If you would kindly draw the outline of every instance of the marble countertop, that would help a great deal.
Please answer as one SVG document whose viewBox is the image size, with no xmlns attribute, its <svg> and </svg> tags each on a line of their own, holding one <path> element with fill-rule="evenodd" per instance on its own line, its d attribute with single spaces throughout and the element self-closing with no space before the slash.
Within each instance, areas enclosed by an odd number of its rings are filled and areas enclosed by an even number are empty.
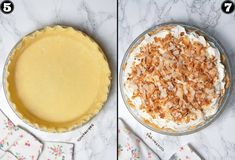
<svg viewBox="0 0 235 160">
<path fill-rule="evenodd" d="M 14 123 L 23 126 L 33 133 L 42 140 L 47 141 L 56 141 L 75 142 L 75 160 L 108 160 L 113 159 L 116 155 L 116 129 L 117 125 L 116 102 L 117 104 L 116 97 L 117 92 L 116 88 L 116 71 L 117 55 L 116 51 L 117 29 L 117 21 L 116 16 L 117 4 L 115 0 L 102 0 L 98 1 L 90 0 L 42 0 L 38 1 L 18 0 L 11 0 L 14 4 L 15 8 L 13 12 L 7 15 L 0 13 L 0 81 L 0 107 Z M 87 124 L 71 132 L 60 134 L 48 133 L 37 130 L 29 126 L 20 120 L 10 108 L 4 95 L 2 84 L 2 74 L 5 61 L 12 47 L 25 35 L 33 31 L 48 25 L 54 25 L 56 24 L 73 26 L 85 32 L 97 41 L 101 46 L 107 55 L 112 72 L 112 85 L 108 101 L 104 106 L 100 113 L 96 116 Z M 93 126 L 86 134 L 86 131 L 91 125 Z M 75 140 L 79 138 L 79 142 Z"/>
<path fill-rule="evenodd" d="M 210 34 L 220 41 L 226 50 L 232 63 L 232 70 L 234 75 L 235 67 L 234 63 L 235 57 L 235 11 L 231 14 L 224 14 L 220 9 L 222 1 L 220 0 L 212 0 L 208 1 L 204 0 L 167 0 L 169 1 L 161 0 L 142 0 L 138 1 L 132 0 L 119 0 L 119 17 L 118 21 L 119 35 L 118 34 L 119 42 L 118 54 L 119 54 L 118 64 L 119 68 L 125 52 L 132 41 L 140 34 L 144 31 L 153 26 L 161 23 L 172 22 L 181 22 L 197 26 Z M 152 149 L 156 151 L 163 160 L 167 160 L 177 149 L 180 146 L 189 143 L 207 160 L 219 160 L 223 159 L 230 160 L 235 160 L 235 103 L 234 88 L 232 88 L 232 95 L 230 100 L 224 111 L 220 117 L 208 127 L 194 134 L 183 136 L 168 136 L 155 133 L 139 124 L 131 115 L 126 108 L 119 92 L 119 117 L 122 117 L 136 133 L 139 136 L 146 141 L 146 142 Z M 164 148 L 163 152 L 154 144 L 154 140 Z M 148 138 L 147 134 L 152 134 L 152 139 Z"/>
</svg>

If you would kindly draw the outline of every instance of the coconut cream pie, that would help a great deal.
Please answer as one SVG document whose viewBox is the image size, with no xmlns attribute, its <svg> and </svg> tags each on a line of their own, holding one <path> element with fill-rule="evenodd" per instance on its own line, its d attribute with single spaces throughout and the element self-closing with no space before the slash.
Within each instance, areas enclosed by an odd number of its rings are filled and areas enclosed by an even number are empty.
<svg viewBox="0 0 235 160">
<path fill-rule="evenodd" d="M 5 90 L 10 103 L 20 117 L 32 125 L 46 131 L 67 131 L 81 125 L 89 120 L 99 111 L 106 100 L 108 95 L 111 75 L 107 60 L 101 48 L 89 37 L 83 33 L 70 27 L 64 27 L 56 26 L 47 28 L 35 32 L 23 38 L 11 53 L 8 59 L 5 70 Z"/>
<path fill-rule="evenodd" d="M 122 79 L 124 86 L 124 93 L 127 98 L 128 105 L 140 115 L 144 122 L 159 129 L 175 131 L 186 131 L 195 127 L 200 124 L 204 123 L 207 119 L 216 113 L 220 105 L 220 98 L 224 95 L 226 87 L 225 68 L 223 64 L 219 50 L 202 36 L 194 32 L 185 31 L 185 28 L 179 25 L 175 25 L 160 28 L 153 33 L 145 35 L 139 45 L 134 48 L 129 54 L 126 62 L 123 66 L 123 75 Z"/>
</svg>

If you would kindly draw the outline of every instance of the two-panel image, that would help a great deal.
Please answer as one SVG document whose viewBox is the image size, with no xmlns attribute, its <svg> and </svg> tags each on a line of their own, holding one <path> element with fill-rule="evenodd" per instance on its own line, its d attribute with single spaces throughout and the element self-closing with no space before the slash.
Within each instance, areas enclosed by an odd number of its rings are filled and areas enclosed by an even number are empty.
<svg viewBox="0 0 235 160">
<path fill-rule="evenodd" d="M 235 160 L 235 108 L 233 78 L 235 71 L 235 2 L 231 0 L 60 0 L 0 0 L 0 117 L 0 160 Z"/>
</svg>

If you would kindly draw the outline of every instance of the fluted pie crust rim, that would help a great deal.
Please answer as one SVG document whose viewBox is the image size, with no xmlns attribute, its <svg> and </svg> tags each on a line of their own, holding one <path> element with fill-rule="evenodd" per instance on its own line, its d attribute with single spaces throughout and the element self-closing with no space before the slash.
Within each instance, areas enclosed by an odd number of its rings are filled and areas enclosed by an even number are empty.
<svg viewBox="0 0 235 160">
<path fill-rule="evenodd" d="M 98 113 L 102 108 L 104 104 L 107 100 L 110 88 L 111 82 L 111 73 L 107 59 L 104 53 L 98 44 L 90 37 L 83 32 L 78 30 L 71 27 L 57 25 L 55 26 L 49 26 L 31 33 L 20 40 L 13 49 L 9 55 L 5 65 L 4 72 L 3 81 L 4 91 L 9 104 L 18 117 L 31 126 L 40 130 L 48 132 L 65 132 L 73 130 L 81 126 L 86 123 Z M 34 41 L 39 38 L 43 37 L 43 35 L 47 36 L 47 34 L 56 33 L 60 34 L 62 32 L 80 36 L 80 37 L 86 41 L 89 41 L 89 45 L 93 46 L 98 49 L 96 53 L 103 58 L 99 59 L 102 67 L 101 71 L 103 76 L 101 81 L 102 81 L 100 90 L 97 93 L 96 99 L 95 99 L 93 104 L 86 113 L 85 113 L 72 122 L 68 122 L 67 124 L 63 122 L 60 124 L 55 124 L 48 121 L 48 122 L 42 119 L 39 119 L 33 115 L 29 115 L 21 110 L 22 106 L 14 98 L 14 90 L 11 89 L 12 85 L 12 77 L 14 70 L 15 64 L 14 59 L 21 50 L 29 45 Z"/>
</svg>

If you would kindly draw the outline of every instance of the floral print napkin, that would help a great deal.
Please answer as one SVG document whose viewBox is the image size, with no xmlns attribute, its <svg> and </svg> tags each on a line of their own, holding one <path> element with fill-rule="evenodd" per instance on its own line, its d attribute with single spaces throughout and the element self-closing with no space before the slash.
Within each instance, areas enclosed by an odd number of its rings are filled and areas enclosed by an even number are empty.
<svg viewBox="0 0 235 160">
<path fill-rule="evenodd" d="M 0 160 L 55 160 L 73 160 L 74 144 L 70 143 L 54 142 L 45 142 L 44 144 L 40 142 L 41 141 L 29 132 L 22 128 L 18 126 L 16 126 L 8 119 L 4 113 L 0 110 Z M 42 150 L 43 147 L 43 152 Z"/>
<path fill-rule="evenodd" d="M 36 138 L 31 134 L 22 128 L 16 126 L 8 119 L 4 113 L 0 110 L 0 149 L 5 153 L 2 153 L 6 157 L 10 157 L 14 158 L 9 154 L 11 153 L 16 158 L 19 160 L 36 160 L 38 157 L 42 149 L 43 144 Z M 1 156 L 1 152 L 0 151 L 0 156 Z"/>
<path fill-rule="evenodd" d="M 4 113 L 0 110 L 0 149 L 5 151 L 13 144 L 16 139 L 15 140 L 12 136 L 15 132 L 15 125 L 6 117 Z"/>
<path fill-rule="evenodd" d="M 133 133 L 131 131 L 125 123 L 120 119 L 119 120 L 119 125 L 118 134 L 119 138 L 118 147 L 118 156 L 120 160 L 160 160 L 160 159 L 157 154 L 152 151 L 142 140 Z"/>
<path fill-rule="evenodd" d="M 73 158 L 74 144 L 70 143 L 54 142 L 46 142 L 45 141 L 44 146 L 42 153 L 39 158 L 39 160 L 73 160 Z"/>
<path fill-rule="evenodd" d="M 13 154 L 8 151 L 4 151 L 0 149 L 0 160 L 18 160 Z"/>
<path fill-rule="evenodd" d="M 3 160 L 20 160 L 18 159 L 11 153 L 7 151 L 3 153 L 5 154 L 1 156 L 0 159 Z"/>
<path fill-rule="evenodd" d="M 138 137 L 130 130 L 123 120 L 119 119 L 119 125 L 118 134 L 119 138 L 118 147 L 118 156 L 120 160 L 160 160 L 159 156 L 154 152 Z M 192 148 L 189 144 L 184 146 L 180 147 L 176 153 L 172 155 L 170 159 L 168 160 L 203 160 Z"/>
<path fill-rule="evenodd" d="M 0 149 L 0 160 L 1 158 L 5 153 L 6 152 Z"/>
<path fill-rule="evenodd" d="M 202 160 L 202 159 L 189 145 L 185 145 L 185 146 L 180 147 L 176 153 L 172 155 L 172 157 L 168 160 Z"/>
<path fill-rule="evenodd" d="M 22 128 L 18 127 L 15 127 L 16 133 L 11 137 L 17 136 L 16 140 L 13 144 L 8 150 L 20 160 L 37 160 L 41 152 L 43 145 L 39 140 L 27 131 Z"/>
</svg>

